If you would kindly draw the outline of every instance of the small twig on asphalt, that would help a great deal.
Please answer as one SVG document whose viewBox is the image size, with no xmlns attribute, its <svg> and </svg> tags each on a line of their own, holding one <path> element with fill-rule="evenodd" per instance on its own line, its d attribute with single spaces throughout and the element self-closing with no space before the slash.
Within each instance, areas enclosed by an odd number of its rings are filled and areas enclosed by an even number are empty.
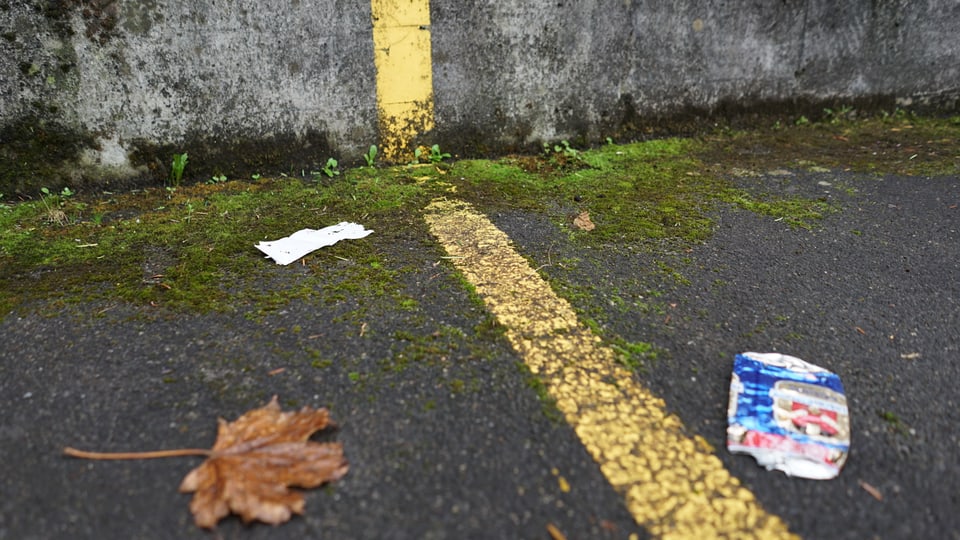
<svg viewBox="0 0 960 540">
<path fill-rule="evenodd" d="M 552 540 L 567 540 L 567 537 L 555 526 L 551 522 L 546 525 L 547 530 L 550 535 Z"/>
<path fill-rule="evenodd" d="M 883 496 L 881 492 L 877 488 L 866 482 L 862 480 L 858 479 L 858 482 L 861 488 L 865 490 L 869 494 L 879 501 L 883 501 Z"/>
</svg>

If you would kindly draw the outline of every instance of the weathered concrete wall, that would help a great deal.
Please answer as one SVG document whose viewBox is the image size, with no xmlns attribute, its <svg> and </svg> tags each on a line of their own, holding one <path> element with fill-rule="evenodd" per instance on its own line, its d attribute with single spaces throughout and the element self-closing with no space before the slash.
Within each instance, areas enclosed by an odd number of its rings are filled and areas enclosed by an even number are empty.
<svg viewBox="0 0 960 540">
<path fill-rule="evenodd" d="M 355 160 L 370 144 L 383 144 L 384 126 L 379 115 L 371 4 L 346 0 L 0 0 L 0 193 L 30 192 L 40 186 L 164 179 L 172 152 L 189 151 L 188 174 L 309 171 L 331 156 Z M 953 0 L 784 0 L 765 2 L 586 0 L 433 0 L 429 5 L 430 24 L 411 29 L 430 34 L 432 82 L 432 130 L 421 138 L 458 152 L 502 151 L 560 138 L 588 141 L 642 131 L 660 122 L 763 109 L 798 110 L 830 103 L 925 104 L 955 110 L 960 92 L 960 3 Z M 378 14 L 427 4 L 427 0 L 381 0 Z"/>
<path fill-rule="evenodd" d="M 434 79 L 437 125 L 443 135 L 470 134 L 463 142 L 481 149 L 484 141 L 504 144 L 560 138 L 595 140 L 627 130 L 649 128 L 663 118 L 675 125 L 686 118 L 713 113 L 727 114 L 766 108 L 821 111 L 824 103 L 907 104 L 919 99 L 941 108 L 956 108 L 960 89 L 960 1 L 781 0 L 762 2 L 683 1 L 666 3 L 652 0 L 522 2 L 490 0 L 435 1 L 433 7 Z"/>
<path fill-rule="evenodd" d="M 232 172 L 236 169 L 289 172 L 291 167 L 307 167 L 346 146 L 376 141 L 375 81 L 369 5 L 349 0 L 244 0 L 218 1 L 171 0 L 66 0 L 0 3 L 0 139 L 0 169 L 16 175 L 3 174 L 0 189 L 8 194 L 31 184 L 31 176 L 53 175 L 60 169 L 76 184 L 85 176 L 126 178 L 140 176 L 163 178 L 168 174 L 170 154 L 186 150 L 191 154 L 187 172 Z M 66 160 L 68 167 L 46 166 L 51 153 Z M 57 179 L 45 179 L 46 185 L 57 184 Z"/>
</svg>

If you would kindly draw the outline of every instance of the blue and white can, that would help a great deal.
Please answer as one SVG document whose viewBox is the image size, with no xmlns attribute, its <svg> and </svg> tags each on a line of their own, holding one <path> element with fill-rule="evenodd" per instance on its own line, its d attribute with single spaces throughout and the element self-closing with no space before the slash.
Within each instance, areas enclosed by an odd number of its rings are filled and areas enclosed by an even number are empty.
<svg viewBox="0 0 960 540">
<path fill-rule="evenodd" d="M 849 414 L 845 394 L 839 377 L 834 373 L 794 357 L 777 353 L 762 353 L 746 352 L 735 356 L 728 409 L 727 447 L 730 452 L 752 455 L 760 465 L 772 470 L 780 470 L 791 476 L 813 479 L 830 479 L 837 476 L 849 453 L 850 439 Z"/>
</svg>

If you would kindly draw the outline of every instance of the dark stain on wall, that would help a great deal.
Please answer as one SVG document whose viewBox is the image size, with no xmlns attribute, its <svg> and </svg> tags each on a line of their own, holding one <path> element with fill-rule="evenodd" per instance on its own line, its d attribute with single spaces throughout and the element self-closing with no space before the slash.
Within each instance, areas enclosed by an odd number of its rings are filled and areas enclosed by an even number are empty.
<svg viewBox="0 0 960 540">
<path fill-rule="evenodd" d="M 60 124 L 45 122 L 35 118 L 28 117 L 0 129 L 0 163 L 5 164 L 0 170 L 0 193 L 26 195 L 37 192 L 40 187 L 55 187 L 54 184 L 76 184 L 76 178 L 63 177 L 63 168 L 65 163 L 75 162 L 84 148 L 95 146 L 94 140 L 89 135 L 79 134 Z"/>
<path fill-rule="evenodd" d="M 661 114 L 639 114 L 632 95 L 624 93 L 614 110 L 606 112 L 607 122 L 598 139 L 587 137 L 588 124 L 577 125 L 576 110 L 564 125 L 573 135 L 567 138 L 571 145 L 581 148 L 602 142 L 607 137 L 620 142 L 671 136 L 698 136 L 721 127 L 740 129 L 772 126 L 775 122 L 791 123 L 802 115 L 813 121 L 824 119 L 826 109 L 837 110 L 844 106 L 852 107 L 863 115 L 894 111 L 897 106 L 896 97 L 888 95 L 876 95 L 830 100 L 799 97 L 781 100 L 765 100 L 757 98 L 729 99 L 721 100 L 712 107 L 682 106 Z M 458 157 L 484 157 L 514 153 L 536 153 L 542 151 L 542 143 L 555 141 L 526 140 L 530 130 L 519 119 L 498 128 L 467 123 L 457 125 L 445 124 L 419 138 L 418 144 L 430 144 L 440 141 L 445 150 L 456 153 Z M 911 107 L 912 111 L 928 113 L 943 113 L 945 109 L 941 103 L 927 108 L 919 106 Z M 499 129 L 499 133 L 491 134 L 493 129 Z"/>
<path fill-rule="evenodd" d="M 120 190 L 162 185 L 169 179 L 172 157 L 174 153 L 189 152 L 190 160 L 183 178 L 184 182 L 201 182 L 215 175 L 225 174 L 233 178 L 248 178 L 253 173 L 274 174 L 284 173 L 294 176 L 320 169 L 333 152 L 325 133 L 311 132 L 302 136 L 286 135 L 263 139 L 242 139 L 220 140 L 190 136 L 181 143 L 159 145 L 143 140 L 133 141 L 130 159 L 138 174 L 129 177 L 111 178 L 79 164 L 86 149 L 100 149 L 92 135 L 75 132 L 63 125 L 45 122 L 36 118 L 28 118 L 0 129 L 0 184 L 0 191 L 8 196 L 32 197 L 43 187 L 58 191 L 67 185 L 73 189 Z"/>
<path fill-rule="evenodd" d="M 41 9 L 45 17 L 51 21 L 56 33 L 65 36 L 74 34 L 70 24 L 71 15 L 79 10 L 85 25 L 85 34 L 88 39 L 102 45 L 108 42 L 114 37 L 119 15 L 119 5 L 117 0 L 50 0 L 41 5 Z"/>
<path fill-rule="evenodd" d="M 134 140 L 130 154 L 131 165 L 146 172 L 136 181 L 140 184 L 155 185 L 164 182 L 169 176 L 173 154 L 185 152 L 189 153 L 189 162 L 184 174 L 184 183 L 201 182 L 215 175 L 225 174 L 232 178 L 249 178 L 251 174 L 287 174 L 294 176 L 321 169 L 326 161 L 333 153 L 326 134 L 318 131 L 311 131 L 302 136 L 284 135 L 266 138 L 237 138 L 225 140 L 188 136 L 183 143 L 158 145 L 144 140 Z"/>
</svg>

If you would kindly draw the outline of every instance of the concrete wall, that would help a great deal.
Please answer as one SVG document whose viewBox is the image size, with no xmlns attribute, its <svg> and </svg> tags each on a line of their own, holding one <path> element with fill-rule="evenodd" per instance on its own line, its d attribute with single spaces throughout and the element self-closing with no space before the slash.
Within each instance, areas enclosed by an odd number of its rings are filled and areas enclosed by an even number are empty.
<svg viewBox="0 0 960 540">
<path fill-rule="evenodd" d="M 0 3 L 0 171 L 0 190 L 8 194 L 33 184 L 31 177 L 59 174 L 72 183 L 138 177 L 166 178 L 172 152 L 189 151 L 188 174 L 252 170 L 279 172 L 298 171 L 354 145 L 375 143 L 377 136 L 375 81 L 369 5 L 351 0 L 65 0 Z M 41 163 L 52 153 L 55 163 Z M 58 184 L 49 177 L 44 185 Z"/>
<path fill-rule="evenodd" d="M 318 167 L 330 156 L 353 161 L 371 144 L 397 143 L 378 103 L 378 71 L 385 68 L 375 57 L 372 19 L 425 6 L 424 0 L 351 0 L 0 0 L 0 193 L 33 192 L 39 186 L 96 184 L 114 186 L 134 180 L 160 182 L 168 173 L 171 153 L 189 151 L 188 175 L 197 178 L 213 173 L 296 172 Z M 766 110 L 818 110 L 824 103 L 923 104 L 955 111 L 960 93 L 960 3 L 955 0 L 808 0 L 726 1 L 684 0 L 673 2 L 618 0 L 435 0 L 429 3 L 430 24 L 412 26 L 410 32 L 429 32 L 426 62 L 432 62 L 432 88 L 426 132 L 397 145 L 408 150 L 416 141 L 440 143 L 445 151 L 472 153 L 534 147 L 541 141 L 564 138 L 586 142 L 641 132 L 664 122 L 676 124 L 710 115 Z M 390 47 L 377 47 L 389 59 Z"/>
<path fill-rule="evenodd" d="M 452 136 L 465 131 L 479 144 L 484 140 L 504 143 L 566 137 L 594 140 L 629 129 L 650 127 L 664 120 L 672 124 L 714 112 L 725 114 L 767 109 L 822 110 L 823 103 L 838 102 L 886 105 L 920 99 L 936 107 L 956 109 L 960 85 L 960 2 L 789 0 L 745 2 L 699 1 L 662 2 L 655 0 L 521 2 L 471 0 L 433 3 L 434 76 L 437 124 L 441 133 Z"/>
</svg>

